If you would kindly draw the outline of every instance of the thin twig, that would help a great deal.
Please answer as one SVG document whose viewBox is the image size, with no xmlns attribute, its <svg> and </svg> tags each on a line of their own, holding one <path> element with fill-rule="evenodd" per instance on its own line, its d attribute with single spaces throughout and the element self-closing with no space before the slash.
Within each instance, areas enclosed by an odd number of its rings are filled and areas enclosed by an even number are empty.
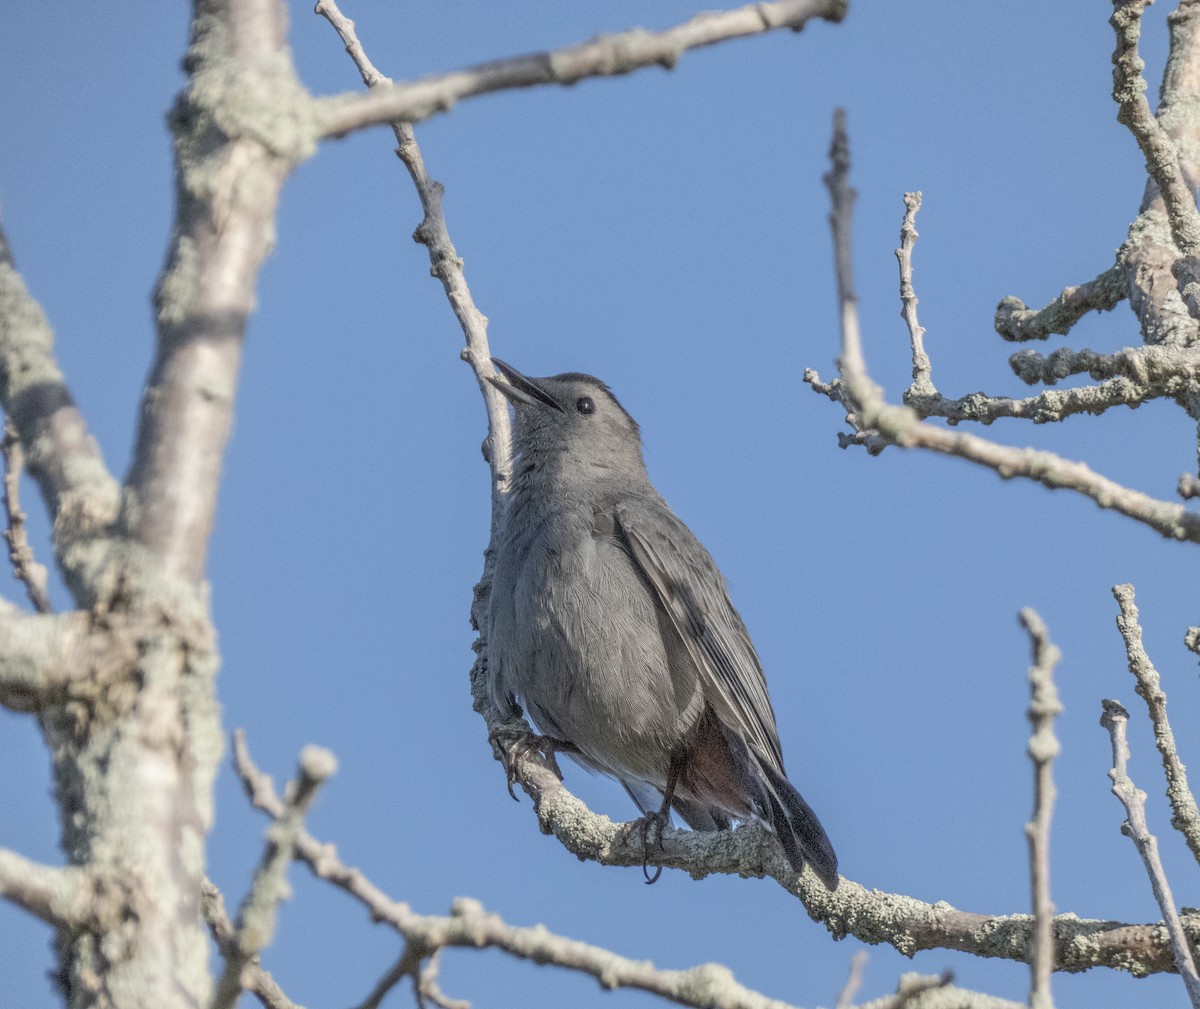
<svg viewBox="0 0 1200 1009">
<path fill-rule="evenodd" d="M 420 1005 L 422 997 L 417 980 L 422 954 L 418 947 L 408 942 L 401 955 L 383 975 L 357 1009 L 377 1009 L 392 989 L 406 977 L 413 978 L 414 990 Z"/>
<path fill-rule="evenodd" d="M 321 784 L 336 772 L 336 759 L 330 752 L 319 747 L 308 746 L 301 752 L 298 778 L 289 789 L 287 801 L 267 833 L 267 844 L 252 884 L 240 910 L 236 933 L 230 937 L 225 949 L 225 968 L 213 1002 L 213 1009 L 232 1009 L 244 985 L 243 970 L 269 943 L 274 931 L 278 904 L 287 894 L 286 871 L 294 857 L 305 814 Z"/>
<path fill-rule="evenodd" d="M 1042 451 L 1010 447 L 922 422 L 914 409 L 889 405 L 868 372 L 863 354 L 853 277 L 850 237 L 854 192 L 848 183 L 849 157 L 844 112 L 837 110 L 831 158 L 834 166 L 825 178 L 834 202 L 830 220 L 834 235 L 836 273 L 841 320 L 842 345 L 839 360 L 841 376 L 840 400 L 847 405 L 857 430 L 898 446 L 922 448 L 961 458 L 994 470 L 1004 479 L 1020 477 L 1038 482 L 1051 489 L 1071 489 L 1094 500 L 1101 508 L 1112 509 L 1153 528 L 1165 537 L 1200 543 L 1200 517 L 1174 502 L 1161 501 L 1097 474 L 1085 464 Z"/>
<path fill-rule="evenodd" d="M 1027 748 L 1034 765 L 1034 807 L 1032 819 L 1025 829 L 1029 844 L 1032 899 L 1035 922 L 1031 963 L 1030 1009 L 1054 1009 L 1050 983 L 1055 961 L 1053 920 L 1055 909 L 1050 897 L 1049 878 L 1049 836 L 1053 806 L 1056 793 L 1051 766 L 1060 749 L 1053 727 L 1054 720 L 1062 710 L 1053 679 L 1053 672 L 1061 656 L 1059 649 L 1049 640 L 1047 628 L 1036 612 L 1028 608 L 1021 610 L 1020 619 L 1031 640 L 1034 660 L 1029 670 L 1031 698 L 1028 716 L 1033 730 Z"/>
<path fill-rule="evenodd" d="M 36 561 L 32 548 L 29 544 L 25 526 L 26 516 L 19 503 L 19 485 L 24 466 L 24 452 L 12 421 L 6 419 L 0 445 L 4 461 L 4 505 L 7 516 L 7 527 L 4 533 L 15 578 L 24 584 L 31 603 L 39 613 L 50 613 L 52 609 L 47 587 L 48 573 L 46 568 Z"/>
<path fill-rule="evenodd" d="M 438 975 L 440 963 L 440 949 L 429 957 L 419 971 L 417 981 L 417 990 L 418 998 L 427 1000 L 442 1009 L 472 1009 L 469 1001 L 449 998 L 441 989 L 438 980 Z"/>
<path fill-rule="evenodd" d="M 1105 699 L 1101 724 L 1109 731 L 1112 747 L 1113 767 L 1109 773 L 1113 792 L 1125 807 L 1127 817 L 1120 830 L 1132 839 L 1145 866 L 1156 901 L 1159 905 L 1170 940 L 1175 966 L 1185 984 L 1193 1009 L 1200 1009 L 1200 979 L 1197 975 L 1187 937 L 1181 924 L 1172 893 L 1159 857 L 1156 838 L 1149 831 L 1145 816 L 1145 792 L 1135 786 L 1127 771 L 1130 753 L 1126 732 L 1128 712 L 1118 701 Z"/>
<path fill-rule="evenodd" d="M 869 956 L 865 950 L 859 950 L 852 956 L 847 979 L 838 996 L 834 1009 L 853 1009 L 854 999 L 862 985 L 864 979 L 865 969 Z"/>
<path fill-rule="evenodd" d="M 461 356 L 473 369 L 487 412 L 489 432 L 485 451 L 492 475 L 492 513 L 494 526 L 502 512 L 501 499 L 507 490 L 511 469 L 511 424 L 507 400 L 487 379 L 494 374 L 487 334 L 488 319 L 476 306 L 466 280 L 463 262 L 451 240 L 443 210 L 444 186 L 430 177 L 410 123 L 395 119 L 391 124 L 397 143 L 396 154 L 406 167 L 421 202 L 424 218 L 412 237 L 427 247 L 433 275 L 440 281 L 467 343 Z M 368 89 L 373 91 L 390 87 L 393 81 L 374 66 L 357 35 L 354 22 L 341 12 L 335 0 L 319 0 L 314 11 L 326 19 L 339 35 Z"/>
<path fill-rule="evenodd" d="M 213 939 L 222 955 L 229 956 L 235 937 L 235 928 L 226 911 L 223 895 L 213 882 L 206 878 L 201 888 L 201 908 Z M 242 982 L 245 989 L 252 992 L 266 1009 L 304 1009 L 288 998 L 269 971 L 262 967 L 256 955 L 243 969 Z"/>
<path fill-rule="evenodd" d="M 1136 679 L 1135 691 L 1145 701 L 1153 724 L 1156 744 L 1160 753 L 1167 784 L 1167 793 L 1172 809 L 1172 826 L 1182 833 L 1195 858 L 1200 862 L 1200 810 L 1188 783 L 1186 769 L 1179 756 L 1174 735 L 1167 717 L 1166 696 L 1162 688 L 1159 674 L 1144 648 L 1133 586 L 1129 584 L 1113 586 L 1112 592 L 1120 607 L 1117 624 L 1125 645 L 1129 669 Z"/>
<path fill-rule="evenodd" d="M 684 51 L 779 29 L 799 30 L 813 18 L 837 22 L 845 15 L 846 0 L 777 0 L 746 5 L 732 10 L 703 13 L 660 33 L 636 29 L 565 48 L 481 64 L 449 73 L 387 87 L 365 95 L 343 95 L 321 100 L 317 105 L 325 119 L 322 137 L 338 137 L 362 128 L 398 120 L 413 123 L 445 111 L 464 98 L 503 90 L 550 84 L 570 85 L 588 77 L 622 75 L 648 66 L 673 67 Z"/>
<path fill-rule="evenodd" d="M 912 383 L 908 393 L 919 396 L 933 396 L 938 393 L 931 379 L 931 362 L 923 346 L 924 327 L 919 325 L 917 314 L 918 299 L 912 281 L 913 274 L 912 255 L 919 234 L 915 227 L 915 217 L 922 205 L 922 194 L 918 192 L 905 193 L 904 198 L 906 209 L 901 229 L 901 246 L 894 251 L 899 263 L 900 281 L 901 314 L 910 333 L 912 360 Z"/>
</svg>

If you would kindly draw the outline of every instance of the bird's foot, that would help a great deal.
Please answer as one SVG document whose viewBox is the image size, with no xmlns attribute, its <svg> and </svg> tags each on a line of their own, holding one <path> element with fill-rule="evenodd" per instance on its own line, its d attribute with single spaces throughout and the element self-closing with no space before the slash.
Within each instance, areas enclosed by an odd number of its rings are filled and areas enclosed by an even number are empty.
<svg viewBox="0 0 1200 1009">
<path fill-rule="evenodd" d="M 654 884 L 661 876 L 663 869 L 661 865 L 655 867 L 652 874 L 649 866 L 650 848 L 653 843 L 660 851 L 664 851 L 663 832 L 669 821 L 669 807 L 652 812 L 646 813 L 634 823 L 640 831 L 643 847 L 643 859 L 642 866 L 645 882 L 649 885 Z"/>
<path fill-rule="evenodd" d="M 563 780 L 563 774 L 557 762 L 556 752 L 574 752 L 578 749 L 570 742 L 545 735 L 536 734 L 524 729 L 511 729 L 501 728 L 489 733 L 489 741 L 500 749 L 509 794 L 514 800 L 519 801 L 512 786 L 522 781 L 518 768 L 521 760 L 532 753 L 540 753 L 559 781 Z"/>
</svg>

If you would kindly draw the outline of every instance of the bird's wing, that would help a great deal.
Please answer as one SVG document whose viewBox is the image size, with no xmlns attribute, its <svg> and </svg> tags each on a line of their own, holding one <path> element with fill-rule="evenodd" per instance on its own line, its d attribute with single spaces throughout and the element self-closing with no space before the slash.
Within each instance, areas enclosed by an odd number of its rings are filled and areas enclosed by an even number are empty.
<svg viewBox="0 0 1200 1009">
<path fill-rule="evenodd" d="M 618 504 L 615 509 L 616 534 L 622 539 L 679 636 L 698 673 L 705 698 L 726 728 L 735 732 L 763 758 L 782 770 L 783 764 L 776 724 L 760 662 L 742 621 L 729 598 L 725 583 L 713 560 L 691 531 L 659 500 L 632 499 Z"/>
</svg>

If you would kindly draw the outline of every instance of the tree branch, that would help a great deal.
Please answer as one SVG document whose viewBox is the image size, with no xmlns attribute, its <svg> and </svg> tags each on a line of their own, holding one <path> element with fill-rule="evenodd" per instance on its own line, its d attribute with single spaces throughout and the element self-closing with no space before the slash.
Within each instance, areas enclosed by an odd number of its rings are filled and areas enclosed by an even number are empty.
<svg viewBox="0 0 1200 1009">
<path fill-rule="evenodd" d="M 100 684 L 112 669 L 119 667 L 121 656 L 132 656 L 135 645 L 129 642 L 127 651 L 121 651 L 117 635 L 93 635 L 89 615 L 77 611 L 58 615 L 34 615 L 11 609 L 0 614 L 0 706 L 19 712 L 36 712 L 63 701 L 72 687 L 90 681 Z"/>
<path fill-rule="evenodd" d="M 1033 730 L 1027 748 L 1034 765 L 1034 813 L 1025 830 L 1029 842 L 1031 887 L 1035 923 L 1032 949 L 1030 1009 L 1053 1009 L 1050 981 L 1055 958 L 1053 926 L 1054 906 L 1051 900 L 1049 885 L 1049 839 L 1052 810 L 1056 794 L 1051 765 L 1061 749 L 1052 725 L 1062 708 L 1053 680 L 1053 673 L 1062 653 L 1049 639 L 1047 628 L 1036 612 L 1028 608 L 1021 611 L 1020 620 L 1031 639 L 1034 663 L 1029 670 L 1031 699 L 1028 715 Z"/>
<path fill-rule="evenodd" d="M 412 238 L 427 247 L 433 275 L 440 281 L 466 340 L 462 357 L 472 368 L 486 407 L 489 431 L 485 449 L 492 476 L 492 505 L 493 529 L 501 514 L 501 499 L 507 490 L 511 472 L 511 424 L 508 405 L 503 396 L 487 379 L 494 374 L 487 335 L 487 318 L 476 306 L 466 281 L 463 262 L 453 245 L 443 213 L 443 185 L 429 176 L 411 125 L 401 120 L 392 120 L 391 125 L 397 141 L 396 154 L 405 166 L 419 196 L 424 216 Z M 373 65 L 356 34 L 354 22 L 344 16 L 334 0 L 319 0 L 314 12 L 326 18 L 342 39 L 366 86 L 373 92 L 390 87 L 394 83 Z"/>
<path fill-rule="evenodd" d="M 53 353 L 53 333 L 43 312 L 16 270 L 5 234 L 0 229 L 0 404 L 18 432 L 31 474 L 37 482 L 55 526 L 55 546 L 70 580 L 73 566 L 70 547 L 79 539 L 109 525 L 116 515 L 119 491 L 67 386 Z"/>
<path fill-rule="evenodd" d="M 1099 475 L 1083 463 L 1069 460 L 1048 452 L 1004 446 L 978 437 L 954 432 L 922 422 L 916 410 L 887 404 L 879 387 L 869 376 L 863 355 L 856 300 L 853 290 L 853 269 L 850 235 L 854 192 L 848 183 L 849 155 L 843 115 L 835 116 L 835 134 L 831 154 L 834 169 L 825 177 L 834 204 L 830 219 L 833 228 L 843 347 L 839 362 L 841 381 L 835 398 L 848 406 L 849 420 L 863 439 L 879 439 L 876 443 L 921 448 L 959 457 L 994 470 L 1003 478 L 1021 477 L 1039 482 L 1051 489 L 1071 489 L 1092 499 L 1102 508 L 1115 510 L 1152 528 L 1167 537 L 1200 543 L 1200 517 L 1176 503 L 1158 500 Z M 804 377 L 822 390 L 834 390 L 835 385 L 824 385 L 810 368 Z"/>
<path fill-rule="evenodd" d="M 30 602 L 39 613 L 49 613 L 52 609 L 47 587 L 48 572 L 46 568 L 36 561 L 25 530 L 26 515 L 19 505 L 19 484 L 24 465 L 24 453 L 12 421 L 6 421 L 0 443 L 0 452 L 4 460 L 4 506 L 7 517 L 7 528 L 4 533 L 15 578 L 24 584 Z"/>
<path fill-rule="evenodd" d="M 226 912 L 223 895 L 211 880 L 205 879 L 201 889 L 201 908 L 213 939 L 222 955 L 227 958 L 236 954 L 234 949 L 237 930 Z M 287 997 L 273 977 L 254 957 L 242 968 L 242 987 L 255 994 L 265 1009 L 304 1009 Z"/>
<path fill-rule="evenodd" d="M 424 959 L 443 947 L 495 948 L 520 959 L 553 964 L 593 976 L 606 988 L 632 988 L 647 991 L 683 1005 L 716 1009 L 789 1009 L 786 1003 L 770 999 L 737 983 L 728 969 L 712 963 L 681 971 L 658 970 L 645 961 L 630 960 L 606 950 L 550 933 L 543 926 L 525 928 L 509 925 L 496 915 L 488 913 L 478 901 L 460 897 L 453 904 L 450 917 L 416 915 L 407 904 L 393 900 L 372 884 L 359 870 L 343 864 L 332 845 L 322 845 L 301 829 L 296 840 L 296 857 L 305 862 L 315 875 L 346 891 L 366 907 L 373 919 L 391 925 L 409 943 L 401 972 L 398 965 L 385 976 L 385 981 L 408 973 L 409 957 Z M 252 762 L 242 732 L 234 737 L 234 765 L 252 804 L 278 821 L 287 808 L 275 793 L 271 781 Z"/>
<path fill-rule="evenodd" d="M 1116 49 L 1113 56 L 1113 98 L 1118 104 L 1118 121 L 1130 130 L 1143 153 L 1147 170 L 1162 196 L 1172 239 L 1181 254 L 1171 266 L 1179 291 L 1193 319 L 1200 318 L 1200 217 L 1197 209 L 1194 189 L 1185 175 L 1176 145 L 1152 113 L 1145 96 L 1147 85 L 1140 72 L 1144 66 L 1138 51 L 1142 15 L 1150 0 L 1114 0 L 1110 22 L 1116 35 Z"/>
<path fill-rule="evenodd" d="M 301 753 L 297 780 L 288 788 L 287 797 L 267 834 L 267 844 L 253 882 L 240 910 L 236 932 L 224 946 L 225 968 L 213 1001 L 213 1009 L 233 1009 L 243 988 L 249 987 L 242 973 L 270 942 L 274 931 L 278 904 L 288 893 L 286 871 L 294 857 L 305 814 L 321 784 L 336 772 L 337 761 L 328 750 L 308 745 Z M 244 750 L 244 737 L 239 741 Z"/>
<path fill-rule="evenodd" d="M 671 69 L 684 51 L 782 28 L 799 30 L 815 17 L 837 23 L 845 14 L 846 0 L 778 0 L 747 5 L 733 10 L 705 13 L 663 32 L 649 32 L 637 29 L 561 49 L 475 65 L 459 71 L 373 90 L 365 95 L 345 95 L 319 100 L 319 114 L 325 117 L 322 137 L 341 137 L 353 131 L 398 120 L 413 123 L 445 111 L 464 98 L 496 91 L 549 84 L 570 85 L 588 77 L 622 75 L 654 64 Z"/>
<path fill-rule="evenodd" d="M 1006 340 L 1017 342 L 1046 339 L 1053 334 L 1066 335 L 1074 325 L 1089 312 L 1111 310 L 1126 297 L 1123 269 L 1114 265 L 1091 281 L 1075 286 L 1064 288 L 1059 295 L 1040 310 L 1032 310 L 1018 298 L 1011 296 L 1003 297 L 996 310 L 994 325 L 997 333 Z"/>
<path fill-rule="evenodd" d="M 1159 675 L 1143 646 L 1133 585 L 1122 584 L 1113 587 L 1112 592 L 1119 605 L 1120 612 L 1116 621 L 1125 645 L 1129 669 L 1136 679 L 1136 692 L 1146 703 L 1154 728 L 1156 745 L 1160 753 L 1167 784 L 1167 793 L 1172 809 L 1172 826 L 1182 833 L 1195 858 L 1200 862 L 1200 811 L 1188 783 L 1186 769 L 1179 757 L 1174 736 L 1166 713 L 1166 696 L 1161 687 Z"/>
<path fill-rule="evenodd" d="M 190 78 L 172 113 L 178 186 L 173 240 L 156 292 L 158 350 L 144 395 L 133 460 L 120 517 L 123 530 L 154 556 L 163 575 L 197 585 L 203 574 L 225 446 L 231 423 L 244 333 L 261 265 L 274 243 L 274 218 L 280 187 L 292 168 L 311 153 L 313 141 L 312 102 L 295 77 L 284 39 L 284 7 L 276 0 L 236 3 L 229 0 L 198 0 L 186 63 Z"/>
<path fill-rule="evenodd" d="M 96 920 L 103 912 L 99 906 L 100 888 L 94 885 L 89 874 L 77 868 L 50 866 L 33 861 L 7 849 L 0 849 L 0 897 L 25 910 L 52 926 L 76 928 Z"/>
<path fill-rule="evenodd" d="M 1128 711 L 1116 700 L 1104 700 L 1101 723 L 1110 733 L 1114 766 L 1109 773 L 1113 792 L 1125 807 L 1127 818 L 1120 830 L 1132 839 L 1145 866 L 1155 898 L 1163 914 L 1165 926 L 1170 938 L 1175 967 L 1183 980 L 1194 1009 L 1200 1009 L 1200 979 L 1197 975 L 1187 937 L 1182 926 L 1166 876 L 1158 854 L 1156 838 L 1149 832 L 1145 817 L 1145 792 L 1137 788 L 1128 775 L 1127 768 L 1130 753 L 1126 737 Z"/>
</svg>

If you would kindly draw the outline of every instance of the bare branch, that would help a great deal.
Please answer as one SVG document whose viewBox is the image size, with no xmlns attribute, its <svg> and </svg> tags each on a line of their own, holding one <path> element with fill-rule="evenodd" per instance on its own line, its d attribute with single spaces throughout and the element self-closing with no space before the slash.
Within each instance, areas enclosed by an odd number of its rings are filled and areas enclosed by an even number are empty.
<svg viewBox="0 0 1200 1009">
<path fill-rule="evenodd" d="M 863 983 L 866 965 L 870 956 L 865 951 L 861 950 L 852 955 L 849 973 L 845 984 L 840 992 L 834 1009 L 852 1009 L 854 1002 L 854 998 Z"/>
<path fill-rule="evenodd" d="M 1101 507 L 1114 510 L 1147 525 L 1167 537 L 1200 543 L 1200 517 L 1178 504 L 1155 499 L 1099 475 L 1082 463 L 1069 460 L 1048 452 L 1010 447 L 923 423 L 914 409 L 889 405 L 867 371 L 863 355 L 856 300 L 853 290 L 853 269 L 850 243 L 853 191 L 848 184 L 849 159 L 843 114 L 840 109 L 835 117 L 835 135 L 831 153 L 833 168 L 825 178 L 834 202 L 830 220 L 833 229 L 842 336 L 840 401 L 847 405 L 856 431 L 899 446 L 921 448 L 959 457 L 994 470 L 1004 479 L 1019 477 L 1034 480 L 1051 489 L 1070 489 L 1091 498 Z"/>
<path fill-rule="evenodd" d="M 39 613 L 48 613 L 52 610 L 47 587 L 48 572 L 46 568 L 36 561 L 25 531 L 26 514 L 21 509 L 19 499 L 19 484 L 24 465 L 24 454 L 14 425 L 7 419 L 0 444 L 0 451 L 4 459 L 4 505 L 8 521 L 4 536 L 9 548 L 9 554 L 15 578 L 24 584 L 30 602 Z"/>
<path fill-rule="evenodd" d="M 922 195 L 919 191 L 904 194 L 906 210 L 901 229 L 901 246 L 894 251 L 898 259 L 900 275 L 901 315 L 904 319 L 910 334 L 912 358 L 913 362 L 912 383 L 907 394 L 921 397 L 938 395 L 931 378 L 931 362 L 924 349 L 923 340 L 925 329 L 919 325 L 917 314 L 918 299 L 912 281 L 913 270 L 912 255 L 919 234 L 915 227 L 915 217 L 921 206 Z"/>
<path fill-rule="evenodd" d="M 977 992 L 955 987 L 951 984 L 952 976 L 948 973 L 938 976 L 926 976 L 915 974 L 902 975 L 895 994 L 861 1004 L 856 1009 L 1025 1009 L 1024 1004 Z"/>
<path fill-rule="evenodd" d="M 7 849 L 0 849 L 0 896 L 55 927 L 78 927 L 96 920 L 102 912 L 97 906 L 101 890 L 83 870 L 72 867 L 57 867 L 35 862 Z"/>
<path fill-rule="evenodd" d="M 497 91 L 549 84 L 570 85 L 588 77 L 621 75 L 653 65 L 671 69 L 684 51 L 782 28 L 798 30 L 815 17 L 835 22 L 843 18 L 846 0 L 779 0 L 750 4 L 733 10 L 701 14 L 673 28 L 653 33 L 637 29 L 566 48 L 476 65 L 454 72 L 372 91 L 366 95 L 337 96 L 321 100 L 320 111 L 326 118 L 322 136 L 341 137 L 352 131 L 399 120 L 414 123 L 447 110 L 464 98 Z"/>
<path fill-rule="evenodd" d="M 1132 839 L 1145 866 L 1170 939 L 1176 969 L 1182 978 L 1194 1009 L 1200 1009 L 1200 979 L 1197 975 L 1190 948 L 1158 853 L 1156 837 L 1149 832 L 1145 817 L 1145 792 L 1137 788 L 1128 775 L 1127 767 L 1130 753 L 1126 736 L 1128 712 L 1117 700 L 1104 700 L 1101 723 L 1110 733 L 1114 766 L 1108 774 L 1113 783 L 1112 790 L 1125 808 L 1127 817 L 1120 830 Z"/>
<path fill-rule="evenodd" d="M 1053 680 L 1053 673 L 1062 653 L 1049 639 L 1047 628 L 1036 612 L 1028 608 L 1021 611 L 1020 620 L 1031 639 L 1034 661 L 1029 671 L 1031 699 L 1028 715 L 1033 730 L 1027 748 L 1034 765 L 1034 808 L 1032 820 L 1025 829 L 1029 843 L 1032 898 L 1035 922 L 1031 969 L 1030 1009 L 1053 1009 L 1050 983 L 1055 959 L 1053 926 L 1054 908 L 1049 891 L 1049 833 L 1055 793 L 1051 764 L 1061 748 L 1053 730 L 1054 719 L 1063 711 Z"/>
<path fill-rule="evenodd" d="M 377 983 L 367 997 L 356 1009 L 377 1009 L 392 989 L 406 977 L 412 978 L 416 987 L 421 961 L 421 956 L 418 950 L 410 944 L 406 944 L 402 954 Z M 418 1003 L 420 1005 L 420 993 L 417 989 Z"/>
<path fill-rule="evenodd" d="M 1138 52 L 1142 15 L 1150 0 L 1114 0 L 1114 10 L 1110 21 L 1116 36 L 1116 49 L 1113 56 L 1113 98 L 1119 105 L 1118 120 L 1130 130 L 1143 152 L 1147 170 L 1162 196 L 1172 238 L 1181 255 L 1171 266 L 1184 302 L 1193 318 L 1200 318 L 1200 222 L 1194 190 L 1184 172 L 1176 145 L 1154 116 L 1145 97 L 1146 83 L 1140 72 L 1144 65 Z"/>
<path fill-rule="evenodd" d="M 1123 584 L 1112 587 L 1112 592 L 1120 607 L 1117 624 L 1125 645 L 1129 669 L 1136 679 L 1136 692 L 1146 703 L 1153 724 L 1156 744 L 1160 753 L 1167 782 L 1167 793 L 1172 809 L 1172 826 L 1183 834 L 1195 858 L 1200 862 L 1200 815 L 1195 798 L 1189 786 L 1185 767 L 1179 757 L 1174 736 L 1166 713 L 1166 696 L 1161 687 L 1159 675 L 1143 646 L 1133 585 Z"/>
<path fill-rule="evenodd" d="M 118 486 L 107 470 L 97 444 L 90 434 L 53 355 L 53 334 L 43 312 L 16 271 L 6 237 L 0 229 L 0 403 L 19 434 L 31 475 L 36 479 L 56 527 L 56 545 L 69 576 L 72 566 L 68 548 L 80 537 L 110 524 L 117 513 Z"/>
<path fill-rule="evenodd" d="M 425 962 L 419 972 L 417 980 L 417 990 L 419 999 L 427 1000 L 442 1009 L 471 1009 L 470 1003 L 465 1000 L 452 999 L 445 995 L 438 983 L 438 975 L 440 959 L 440 950 L 434 952 Z"/>
<path fill-rule="evenodd" d="M 85 613 L 75 612 L 58 615 L 33 615 L 12 609 L 0 614 L 0 705 L 11 710 L 25 712 L 40 711 L 63 700 L 73 684 L 80 683 L 119 664 L 104 651 L 119 644 L 113 636 L 92 635 L 89 617 Z"/>
<path fill-rule="evenodd" d="M 1057 297 L 1039 310 L 1030 309 L 1018 298 L 1011 296 L 1003 297 L 996 310 L 994 324 L 997 333 L 1005 339 L 1016 342 L 1047 339 L 1052 334 L 1067 334 L 1076 322 L 1090 312 L 1111 310 L 1125 298 L 1124 270 L 1114 265 L 1091 281 L 1076 286 L 1064 288 Z"/>
<path fill-rule="evenodd" d="M 1183 385 L 1171 386 L 1200 369 L 1200 354 L 1194 348 L 1169 346 L 1144 346 L 1124 349 L 1112 354 L 1101 354 L 1088 349 L 1078 350 L 1063 347 L 1046 356 L 1028 349 L 1013 354 L 1009 360 L 1013 373 L 1029 385 L 1041 383 L 1053 385 L 1063 378 L 1085 373 L 1098 380 L 1123 377 L 1140 386 L 1151 386 L 1173 396 L 1187 392 Z"/>
<path fill-rule="evenodd" d="M 476 306 L 466 281 L 463 264 L 451 240 L 443 211 L 443 186 L 429 176 L 411 125 L 401 120 L 392 120 L 391 125 L 397 141 L 396 153 L 408 171 L 421 202 L 424 218 L 412 237 L 427 247 L 433 275 L 440 280 L 466 340 L 462 357 L 472 367 L 487 410 L 489 432 L 485 452 L 492 473 L 492 515 L 494 525 L 501 515 L 500 498 L 506 493 L 511 473 L 511 424 L 507 401 L 487 379 L 494 374 L 487 335 L 487 319 Z M 344 16 L 334 0 L 318 0 L 316 13 L 326 18 L 342 39 L 366 86 L 373 91 L 390 87 L 393 82 L 373 65 L 356 34 L 354 22 Z"/>
<path fill-rule="evenodd" d="M 173 240 L 156 292 L 158 348 L 144 395 L 133 460 L 120 517 L 123 530 L 155 557 L 162 575 L 195 585 L 202 580 L 225 446 L 231 424 L 246 321 L 252 309 L 259 270 L 274 241 L 274 218 L 280 187 L 292 168 L 313 151 L 312 102 L 295 77 L 284 37 L 285 6 L 273 0 L 239 3 L 199 0 L 186 62 L 190 78 L 172 113 L 178 187 Z"/>
<path fill-rule="evenodd" d="M 274 931 L 278 903 L 287 895 L 286 871 L 294 856 L 304 816 L 321 784 L 336 772 L 336 760 L 330 752 L 319 747 L 308 746 L 301 752 L 298 779 L 289 789 L 286 802 L 267 833 L 268 842 L 250 890 L 242 905 L 236 933 L 230 938 L 224 949 L 226 965 L 213 1002 L 213 1009 L 232 1009 L 246 984 L 242 972 L 269 943 Z"/>
<path fill-rule="evenodd" d="M 222 893 L 210 880 L 205 879 L 201 889 L 201 908 L 213 939 L 222 955 L 228 957 L 234 953 L 233 947 L 236 937 L 235 928 L 226 911 Z M 265 970 L 255 957 L 243 967 L 242 982 L 245 989 L 254 993 L 265 1009 L 304 1009 L 287 997 L 269 971 Z"/>
</svg>

